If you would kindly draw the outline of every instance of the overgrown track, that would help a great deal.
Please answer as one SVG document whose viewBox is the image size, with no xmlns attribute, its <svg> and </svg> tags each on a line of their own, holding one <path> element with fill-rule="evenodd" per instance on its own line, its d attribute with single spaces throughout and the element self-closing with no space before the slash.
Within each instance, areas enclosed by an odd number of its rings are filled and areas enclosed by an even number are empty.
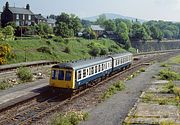
<svg viewBox="0 0 180 125">
<path fill-rule="evenodd" d="M 3 72 L 12 70 L 16 69 L 20 67 L 28 67 L 37 66 L 35 67 L 45 65 L 56 64 L 59 62 L 55 61 L 51 61 L 43 60 L 41 61 L 27 62 L 20 63 L 16 64 L 4 65 L 0 66 L 0 72 Z"/>
<path fill-rule="evenodd" d="M 159 58 L 170 55 L 174 53 L 169 53 L 165 55 L 153 55 L 143 59 L 137 61 L 128 69 L 118 73 L 114 74 L 114 75 L 100 81 L 102 79 L 99 79 L 95 81 L 97 84 L 84 90 L 84 89 L 77 94 L 72 96 L 68 95 L 54 95 L 51 93 L 48 94 L 38 98 L 33 99 L 24 104 L 20 106 L 15 106 L 0 113 L 0 125 L 13 124 L 30 124 L 40 119 L 46 115 L 47 116 L 48 114 L 53 112 L 58 109 L 60 110 L 66 104 L 72 101 L 81 95 L 81 96 L 90 90 L 91 90 L 98 86 L 99 85 L 103 84 L 108 81 L 116 77 L 120 77 L 123 78 L 135 71 L 141 67 L 145 64 L 155 60 L 161 59 Z"/>
</svg>

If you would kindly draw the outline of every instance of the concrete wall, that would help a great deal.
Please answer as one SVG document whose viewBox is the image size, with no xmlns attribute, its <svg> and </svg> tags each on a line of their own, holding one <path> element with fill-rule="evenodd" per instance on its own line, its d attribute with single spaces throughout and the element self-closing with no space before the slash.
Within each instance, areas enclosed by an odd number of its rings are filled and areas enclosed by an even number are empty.
<svg viewBox="0 0 180 125">
<path fill-rule="evenodd" d="M 137 49 L 141 52 L 155 51 L 164 50 L 176 49 L 180 49 L 180 40 L 175 40 L 171 41 L 159 41 L 161 42 L 155 41 L 145 41 L 147 42 L 139 41 L 135 41 L 131 42 L 132 46 L 133 47 Z"/>
</svg>

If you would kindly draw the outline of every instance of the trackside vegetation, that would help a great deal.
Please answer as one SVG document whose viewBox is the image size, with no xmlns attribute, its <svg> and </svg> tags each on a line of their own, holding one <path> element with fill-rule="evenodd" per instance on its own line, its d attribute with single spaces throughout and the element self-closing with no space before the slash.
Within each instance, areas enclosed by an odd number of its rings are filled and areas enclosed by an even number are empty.
<svg viewBox="0 0 180 125">
<path fill-rule="evenodd" d="M 119 91 L 123 91 L 121 90 L 125 89 L 125 85 L 123 81 L 119 81 L 110 86 L 108 90 L 102 95 L 102 100 L 105 100 L 109 98 L 113 95 L 117 93 Z"/>
<path fill-rule="evenodd" d="M 88 119 L 89 118 L 89 114 L 87 113 L 80 112 L 76 112 L 72 111 L 74 112 L 68 112 L 65 114 L 57 114 L 54 118 L 53 120 L 52 118 L 51 125 L 78 125 L 80 121 L 84 121 Z"/>
<path fill-rule="evenodd" d="M 59 62 L 65 61 L 69 61 L 87 58 L 89 58 L 93 56 L 99 56 L 108 54 L 112 53 L 116 53 L 125 52 L 125 50 L 119 46 L 113 41 L 108 39 L 91 40 L 87 40 L 82 38 L 76 39 L 77 38 L 71 39 L 63 39 L 60 37 L 56 37 L 52 39 L 46 39 L 26 40 L 16 40 L 4 41 L 0 41 L 0 45 L 5 43 L 9 45 L 12 49 L 11 56 L 7 59 L 8 63 L 17 63 L 27 61 L 48 60 L 61 61 Z"/>
<path fill-rule="evenodd" d="M 165 80 L 174 80 L 172 81 L 176 80 L 180 80 L 180 73 L 177 73 L 169 69 L 162 69 L 159 73 L 159 75 L 160 79 Z"/>
<path fill-rule="evenodd" d="M 18 69 L 17 74 L 17 75 L 22 82 L 31 82 L 33 79 L 33 75 L 30 69 L 31 68 L 24 67 L 22 67 Z"/>
</svg>

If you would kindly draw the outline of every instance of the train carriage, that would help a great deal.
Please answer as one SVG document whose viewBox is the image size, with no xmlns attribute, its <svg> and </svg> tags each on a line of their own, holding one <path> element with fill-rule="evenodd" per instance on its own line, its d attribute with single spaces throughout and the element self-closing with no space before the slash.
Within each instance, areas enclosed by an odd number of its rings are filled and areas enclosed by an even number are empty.
<svg viewBox="0 0 180 125">
<path fill-rule="evenodd" d="M 112 58 L 108 57 L 99 57 L 97 58 L 96 58 L 85 60 L 75 62 L 59 64 L 52 67 L 51 74 L 50 82 L 50 86 L 61 88 L 76 89 L 80 86 L 81 86 L 88 83 L 89 82 L 103 76 L 109 74 L 111 71 L 112 73 Z"/>
<path fill-rule="evenodd" d="M 112 72 L 121 70 L 130 66 L 132 62 L 132 54 L 130 53 L 125 53 L 121 54 L 117 54 L 108 56 L 92 58 L 92 59 L 83 60 L 74 62 L 64 63 L 59 64 L 52 67 L 51 71 L 50 86 L 57 88 L 72 90 L 78 89 L 81 86 L 86 85 L 92 81 L 93 81 L 99 78 L 107 76 L 112 73 Z"/>
</svg>

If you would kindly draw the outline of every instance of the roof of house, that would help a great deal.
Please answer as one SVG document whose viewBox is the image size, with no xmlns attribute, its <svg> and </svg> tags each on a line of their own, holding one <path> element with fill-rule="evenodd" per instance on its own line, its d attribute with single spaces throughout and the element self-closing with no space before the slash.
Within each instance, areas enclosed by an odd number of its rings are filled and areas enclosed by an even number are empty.
<svg viewBox="0 0 180 125">
<path fill-rule="evenodd" d="M 97 31 L 104 31 L 105 29 L 101 27 L 99 26 L 101 25 L 91 25 L 92 30 Z"/>
<path fill-rule="evenodd" d="M 46 18 L 45 18 L 40 14 L 36 14 L 35 17 L 36 19 L 41 20 L 46 20 Z"/>
<path fill-rule="evenodd" d="M 47 19 L 46 19 L 48 24 L 55 24 L 56 22 L 56 20 L 54 19 L 49 18 Z"/>
<path fill-rule="evenodd" d="M 25 8 L 11 7 L 7 8 L 13 13 L 19 14 L 23 14 L 34 15 L 32 11 Z"/>
</svg>

